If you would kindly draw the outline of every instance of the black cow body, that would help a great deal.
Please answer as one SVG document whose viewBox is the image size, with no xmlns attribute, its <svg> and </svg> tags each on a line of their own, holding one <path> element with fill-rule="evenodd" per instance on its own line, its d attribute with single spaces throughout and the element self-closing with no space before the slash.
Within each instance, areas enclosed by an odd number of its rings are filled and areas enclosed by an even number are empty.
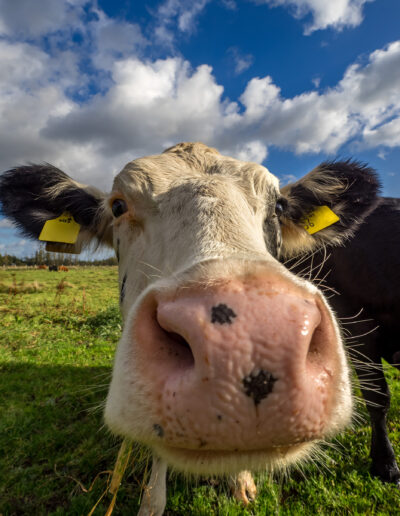
<svg viewBox="0 0 400 516">
<path fill-rule="evenodd" d="M 320 270 L 319 266 L 324 260 L 323 252 L 313 256 L 307 263 L 303 262 L 296 265 L 295 270 L 303 270 L 310 265 L 312 277 L 316 275 L 315 282 L 325 278 L 324 284 L 338 292 L 330 297 L 330 303 L 343 323 L 343 327 L 349 343 L 349 352 L 360 381 L 363 395 L 366 401 L 371 420 L 372 428 L 371 456 L 372 460 L 371 472 L 383 480 L 396 483 L 400 486 L 400 473 L 387 432 L 386 417 L 390 404 L 390 393 L 384 376 L 381 359 L 399 367 L 400 353 L 400 199 L 382 198 L 379 204 L 361 225 L 353 238 L 342 247 L 331 248 L 327 252 L 329 257 Z"/>
</svg>

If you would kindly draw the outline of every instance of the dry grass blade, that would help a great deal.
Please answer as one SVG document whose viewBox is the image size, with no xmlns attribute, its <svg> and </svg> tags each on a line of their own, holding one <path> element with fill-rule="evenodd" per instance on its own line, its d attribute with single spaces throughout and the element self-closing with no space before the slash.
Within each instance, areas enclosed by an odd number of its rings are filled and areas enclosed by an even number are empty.
<svg viewBox="0 0 400 516">
<path fill-rule="evenodd" d="M 127 439 L 124 439 L 119 450 L 112 477 L 109 489 L 110 494 L 115 494 L 118 490 L 120 485 L 130 457 L 132 450 L 133 445 L 131 441 Z"/>
<path fill-rule="evenodd" d="M 105 516 L 111 516 L 114 509 L 119 488 L 122 481 L 123 476 L 127 467 L 132 450 L 132 442 L 127 439 L 124 439 L 119 450 L 116 462 L 114 468 L 111 481 L 107 491 L 113 495 L 113 497 L 107 510 Z M 92 510 L 92 512 L 103 497 L 105 493 L 104 492 L 96 505 Z"/>
<path fill-rule="evenodd" d="M 92 516 L 98 505 L 107 493 L 111 493 L 113 497 L 107 510 L 105 516 L 111 516 L 112 513 L 115 506 L 117 496 L 119 488 L 131 454 L 133 445 L 128 439 L 124 439 L 120 447 L 112 475 L 111 481 L 105 490 L 92 508 L 88 515 L 88 516 Z M 89 492 L 93 485 L 89 488 Z"/>
</svg>

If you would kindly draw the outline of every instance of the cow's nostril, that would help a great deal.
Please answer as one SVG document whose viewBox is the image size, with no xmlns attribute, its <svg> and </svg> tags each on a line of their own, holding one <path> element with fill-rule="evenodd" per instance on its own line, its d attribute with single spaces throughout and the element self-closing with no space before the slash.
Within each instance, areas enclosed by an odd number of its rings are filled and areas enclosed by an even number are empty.
<svg viewBox="0 0 400 516">
<path fill-rule="evenodd" d="M 167 348 L 168 355 L 172 358 L 176 358 L 179 363 L 183 362 L 186 367 L 192 367 L 194 364 L 194 357 L 189 343 L 183 336 L 176 332 L 170 331 L 162 326 L 157 319 L 159 330 L 162 335 L 160 345 Z"/>
<path fill-rule="evenodd" d="M 177 333 L 173 332 L 169 332 L 165 331 L 169 338 L 177 344 L 191 351 L 190 345 L 188 343 L 182 336 Z"/>
<path fill-rule="evenodd" d="M 308 364 L 322 364 L 327 358 L 327 353 L 329 353 L 330 347 L 326 346 L 327 336 L 327 332 L 328 330 L 325 323 L 322 318 L 315 327 L 310 327 L 309 332 L 301 334 L 309 338 L 309 343 L 306 360 Z"/>
</svg>

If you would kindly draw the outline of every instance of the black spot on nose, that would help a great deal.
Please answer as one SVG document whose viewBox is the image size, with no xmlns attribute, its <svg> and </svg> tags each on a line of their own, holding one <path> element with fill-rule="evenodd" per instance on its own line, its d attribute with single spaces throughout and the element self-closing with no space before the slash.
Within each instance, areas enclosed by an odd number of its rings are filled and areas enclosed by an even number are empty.
<svg viewBox="0 0 400 516">
<path fill-rule="evenodd" d="M 219 305 L 212 307 L 211 320 L 212 323 L 226 324 L 232 324 L 232 318 L 238 317 L 233 310 L 225 304 L 219 304 Z"/>
<path fill-rule="evenodd" d="M 245 390 L 246 395 L 253 398 L 254 404 L 258 405 L 262 399 L 266 398 L 273 390 L 274 384 L 277 380 L 272 374 L 264 370 L 259 371 L 251 373 L 243 379 L 243 383 Z"/>
<path fill-rule="evenodd" d="M 154 430 L 158 437 L 162 438 L 163 436 L 164 438 L 164 430 L 162 426 L 158 424 L 154 424 L 153 427 Z"/>
</svg>

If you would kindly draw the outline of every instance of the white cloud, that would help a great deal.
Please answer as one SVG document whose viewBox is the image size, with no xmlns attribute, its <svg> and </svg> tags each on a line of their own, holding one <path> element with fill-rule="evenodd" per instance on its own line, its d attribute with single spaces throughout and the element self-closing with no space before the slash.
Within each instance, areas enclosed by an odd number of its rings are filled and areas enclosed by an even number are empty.
<svg viewBox="0 0 400 516">
<path fill-rule="evenodd" d="M 0 0 L 0 27 L 7 38 L 0 40 L 0 139 L 0 170 L 29 161 L 35 162 L 48 161 L 65 168 L 72 174 L 99 181 L 100 186 L 109 187 L 113 173 L 120 169 L 127 157 L 102 157 L 99 149 L 90 141 L 82 145 L 78 142 L 66 143 L 61 147 L 51 139 L 43 137 L 42 132 L 52 117 L 65 117 L 76 105 L 70 95 L 87 98 L 89 90 L 97 87 L 98 82 L 106 89 L 111 83 L 109 71 L 117 60 L 136 53 L 146 46 L 147 42 L 138 25 L 111 19 L 96 7 L 94 0 L 63 0 L 56 2 L 60 11 L 55 12 L 46 0 L 19 0 L 11 4 L 6 0 Z M 83 42 L 73 43 L 70 38 L 73 32 L 78 32 Z M 44 50 L 39 36 L 47 35 L 50 44 Z M 91 21 L 86 20 L 82 7 L 85 3 Z M 29 14 L 30 31 L 24 32 L 27 15 Z M 87 63 L 91 61 L 92 65 L 89 73 Z M 110 177 L 106 177 L 105 171 L 110 171 Z M 32 40 L 33 35 L 40 39 Z M 29 37 L 29 42 L 22 40 Z"/>
<path fill-rule="evenodd" d="M 189 2 L 185 0 L 165 0 L 158 8 L 156 12 L 156 25 L 154 33 L 159 43 L 172 47 L 175 38 L 174 34 L 177 28 L 179 32 L 188 34 L 194 32 L 196 25 L 196 19 L 211 0 L 193 0 Z"/>
<path fill-rule="evenodd" d="M 364 4 L 375 0 L 252 0 L 257 4 L 267 4 L 272 7 L 279 6 L 288 7 L 296 18 L 303 18 L 311 13 L 313 23 L 306 25 L 304 33 L 308 35 L 317 30 L 325 29 L 329 27 L 340 30 L 347 26 L 354 27 L 359 25 L 362 21 L 362 11 Z"/>
<path fill-rule="evenodd" d="M 359 64 L 353 65 L 347 70 L 340 84 L 340 88 L 349 96 L 353 103 L 349 108 L 356 112 L 360 111 L 368 122 L 368 126 L 373 125 L 380 124 L 390 117 L 399 113 L 400 106 L 399 97 L 400 73 L 400 40 L 390 44 L 386 48 L 377 50 L 370 55 L 368 64 L 363 67 Z"/>
<path fill-rule="evenodd" d="M 96 95 L 84 103 L 72 102 L 61 86 L 54 83 L 52 73 L 45 71 L 52 60 L 48 55 L 26 44 L 12 47 L 16 56 L 28 55 L 29 67 L 27 77 L 30 87 L 26 90 L 17 70 L 3 86 L 0 103 L 0 164 L 2 169 L 26 161 L 50 161 L 75 177 L 109 187 L 113 175 L 129 160 L 144 154 L 158 152 L 168 145 L 185 140 L 201 140 L 239 158 L 262 162 L 270 145 L 303 153 L 334 153 L 350 139 L 370 147 L 399 145 L 400 87 L 400 42 L 394 42 L 386 48 L 372 53 L 366 64 L 351 65 L 337 86 L 322 92 L 310 91 L 291 98 L 283 98 L 279 88 L 270 77 L 251 79 L 237 103 L 223 97 L 223 87 L 217 83 L 210 67 L 204 64 L 193 70 L 188 62 L 178 57 L 154 61 L 144 61 L 136 57 L 116 60 L 111 69 L 110 87 L 106 93 Z M 7 64 L 10 48 L 0 46 L 0 67 L 2 59 Z"/>
<path fill-rule="evenodd" d="M 39 37 L 42 35 L 57 31 L 64 27 L 76 27 L 81 25 L 81 18 L 83 14 L 83 6 L 91 0 L 64 0 L 60 1 L 48 0 L 0 0 L 0 11 L 1 15 L 0 24 L 0 34 L 10 36 L 22 35 L 25 37 Z"/>
<path fill-rule="evenodd" d="M 5 218 L 4 218 L 0 220 L 0 228 L 12 228 L 13 226 L 12 222 L 9 220 Z"/>
<path fill-rule="evenodd" d="M 235 149 L 228 149 L 226 153 L 230 154 L 238 159 L 245 161 L 250 161 L 254 162 L 261 163 L 266 159 L 267 155 L 267 148 L 265 144 L 260 141 L 256 140 L 254 141 L 250 141 L 246 143 L 242 144 L 238 144 Z"/>
<path fill-rule="evenodd" d="M 371 147 L 374 147 L 378 145 L 383 145 L 391 148 L 396 147 L 400 147 L 400 118 L 396 118 L 382 125 L 375 129 L 371 129 L 367 128 L 364 131 L 364 140 L 367 145 Z M 383 159 L 385 158 L 385 154 L 381 150 L 379 156 Z"/>
<path fill-rule="evenodd" d="M 129 151 L 136 156 L 138 152 L 151 152 L 159 150 L 167 142 L 187 139 L 212 141 L 214 136 L 222 129 L 221 124 L 229 119 L 229 103 L 225 106 L 221 98 L 224 89 L 216 83 L 210 67 L 203 65 L 192 71 L 188 62 L 177 57 L 153 62 L 143 62 L 137 59 L 128 59 L 116 63 L 113 72 L 114 87 L 104 96 L 99 96 L 86 106 L 75 105 L 73 110 L 65 117 L 52 117 L 42 134 L 47 138 L 78 143 L 95 143 L 105 155 L 110 156 Z"/>
<path fill-rule="evenodd" d="M 9 242 L 0 244 L 0 253 L 4 255 L 5 254 L 16 256 L 20 258 L 31 256 L 35 253 L 39 246 L 37 242 L 29 240 L 23 239 L 19 239 L 17 240 L 13 240 Z"/>
<path fill-rule="evenodd" d="M 287 184 L 295 182 L 295 181 L 299 178 L 292 174 L 282 174 L 278 176 L 280 181 L 280 185 L 283 186 L 287 185 Z"/>
<path fill-rule="evenodd" d="M 318 89 L 320 85 L 321 82 L 321 78 L 317 76 L 312 79 L 312 82 L 315 88 Z"/>
<path fill-rule="evenodd" d="M 92 56 L 93 62 L 98 69 L 109 70 L 116 59 L 120 59 L 131 55 L 135 55 L 149 44 L 148 40 L 145 38 L 139 25 L 134 23 L 129 23 L 122 20 L 112 19 L 99 9 L 94 8 L 95 19 L 88 24 L 86 28 L 86 38 L 89 38 L 96 49 Z"/>
<path fill-rule="evenodd" d="M 139 25 L 122 20 L 108 17 L 102 10 L 97 7 L 97 0 L 16 0 L 12 2 L 8 0 L 0 0 L 0 35 L 5 36 L 10 44 L 29 42 L 36 52 L 40 51 L 40 45 L 44 36 L 48 38 L 47 47 L 53 61 L 48 68 L 54 72 L 55 68 L 63 69 L 63 73 L 59 73 L 57 79 L 67 80 L 72 71 L 75 83 L 83 79 L 83 83 L 87 81 L 87 70 L 83 71 L 83 67 L 78 68 L 81 60 L 85 67 L 90 60 L 94 66 L 93 75 L 98 71 L 108 71 L 114 61 L 127 56 L 136 54 L 148 45 Z M 19 62 L 14 56 L 10 56 L 10 61 Z M 23 73 L 24 67 L 19 65 L 19 70 Z M 24 61 L 29 61 L 27 55 Z"/>
<path fill-rule="evenodd" d="M 47 125 L 41 134 L 49 139 L 93 145 L 108 157 L 131 151 L 133 155 L 160 150 L 165 145 L 182 140 L 201 140 L 239 156 L 250 156 L 251 160 L 262 161 L 267 153 L 266 146 L 273 145 L 302 153 L 323 152 L 334 153 L 349 140 L 355 139 L 365 146 L 397 145 L 397 122 L 393 121 L 400 113 L 400 100 L 397 94 L 400 87 L 400 42 L 395 42 L 384 49 L 372 53 L 366 65 L 351 65 L 338 85 L 321 93 L 310 91 L 291 98 L 282 98 L 279 88 L 270 77 L 250 79 L 239 100 L 245 110 L 241 111 L 238 103 L 223 98 L 223 87 L 217 83 L 209 66 L 203 65 L 192 71 L 189 63 L 179 58 L 172 58 L 150 62 L 133 59 L 122 60 L 115 63 L 112 74 L 114 86 L 103 96 L 99 96 L 84 106 L 76 104 L 66 115 L 49 117 Z M 375 124 L 382 124 L 379 130 L 375 128 Z"/>
<path fill-rule="evenodd" d="M 0 171 L 27 162 L 51 162 L 76 178 L 109 189 L 114 174 L 129 160 L 142 155 L 159 151 L 179 141 L 200 140 L 239 158 L 261 162 L 266 158 L 270 145 L 300 153 L 336 153 L 341 146 L 351 141 L 366 147 L 400 147 L 400 40 L 374 52 L 364 61 L 351 65 L 336 86 L 324 91 L 307 91 L 290 98 L 284 98 L 279 87 L 271 77 L 253 77 L 237 100 L 227 99 L 210 66 L 202 65 L 193 69 L 190 63 L 178 57 L 155 60 L 144 59 L 140 53 L 147 43 L 137 25 L 111 20 L 94 6 L 92 21 L 84 27 L 88 45 L 61 49 L 57 46 L 43 47 L 37 42 L 0 40 L 0 151 Z M 89 91 L 90 84 L 99 77 L 104 87 L 95 94 L 76 99 L 80 90 Z M 94 76 L 80 66 L 81 52 L 93 63 Z M 57 28 L 56 19 L 52 19 L 52 30 Z M 79 25 L 79 19 L 74 18 L 72 24 Z M 69 26 L 63 26 L 66 35 Z"/>
<path fill-rule="evenodd" d="M 231 57 L 234 63 L 234 70 L 235 74 L 239 75 L 240 74 L 249 68 L 250 68 L 254 61 L 253 55 L 249 54 L 244 54 L 236 47 L 231 47 L 228 49 L 228 53 Z"/>
<path fill-rule="evenodd" d="M 254 78 L 250 80 L 244 92 L 240 98 L 241 103 L 246 107 L 246 118 L 260 118 L 261 113 L 265 114 L 268 109 L 280 102 L 279 98 L 280 90 L 276 85 L 274 85 L 271 77 L 268 76 L 264 78 Z"/>
<path fill-rule="evenodd" d="M 356 139 L 361 145 L 372 147 L 380 145 L 395 146 L 399 145 L 398 127 L 400 112 L 400 98 L 398 94 L 400 87 L 400 40 L 380 50 L 373 52 L 365 65 L 357 64 L 350 66 L 337 86 L 327 90 L 320 94 L 314 91 L 304 93 L 288 99 L 281 98 L 279 89 L 274 85 L 270 77 L 252 79 L 240 99 L 247 109 L 242 117 L 243 123 L 251 122 L 248 128 L 250 136 L 254 137 L 254 128 L 258 138 L 267 143 L 294 150 L 299 153 L 310 152 L 337 152 L 340 146 L 352 139 Z"/>
</svg>

